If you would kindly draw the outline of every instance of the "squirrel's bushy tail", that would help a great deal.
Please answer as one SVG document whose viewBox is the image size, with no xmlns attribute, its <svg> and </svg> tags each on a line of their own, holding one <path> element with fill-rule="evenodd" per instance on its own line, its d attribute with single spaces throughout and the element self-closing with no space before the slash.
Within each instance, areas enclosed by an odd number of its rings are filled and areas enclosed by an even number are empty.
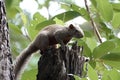
<svg viewBox="0 0 120 80">
<path fill-rule="evenodd" d="M 28 63 L 26 63 L 30 57 L 32 53 L 36 52 L 38 50 L 35 46 L 34 47 L 32 43 L 31 45 L 27 47 L 27 48 L 22 51 L 22 53 L 20 53 L 20 54 L 16 59 L 14 62 L 14 68 L 15 80 L 17 80 L 20 75 L 21 72 L 23 67 L 24 67 L 24 65 Z"/>
</svg>

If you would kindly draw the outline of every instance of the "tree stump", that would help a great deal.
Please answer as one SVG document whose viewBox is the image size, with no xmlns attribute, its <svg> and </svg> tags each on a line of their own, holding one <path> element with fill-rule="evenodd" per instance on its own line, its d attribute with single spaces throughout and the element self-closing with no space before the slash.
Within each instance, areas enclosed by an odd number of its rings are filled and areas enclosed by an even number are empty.
<svg viewBox="0 0 120 80">
<path fill-rule="evenodd" d="M 70 74 L 78 75 L 76 76 L 80 76 L 82 75 L 83 67 L 83 66 L 86 60 L 85 61 L 85 57 L 81 56 L 80 55 L 82 54 L 83 48 L 79 46 L 77 46 L 77 43 L 74 43 L 70 49 L 67 45 L 65 51 L 62 50 L 62 48 L 54 49 L 56 48 L 50 48 L 46 51 L 43 54 L 40 58 L 38 64 L 38 70 L 37 79 L 35 80 L 74 80 L 74 77 Z"/>
</svg>

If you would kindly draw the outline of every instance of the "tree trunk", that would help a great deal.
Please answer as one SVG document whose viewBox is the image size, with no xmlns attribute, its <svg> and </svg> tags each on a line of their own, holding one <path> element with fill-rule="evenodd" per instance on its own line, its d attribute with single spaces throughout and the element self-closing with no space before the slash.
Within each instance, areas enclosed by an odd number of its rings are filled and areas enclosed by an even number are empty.
<svg viewBox="0 0 120 80">
<path fill-rule="evenodd" d="M 5 4 L 4 0 L 0 0 L 0 21 L 1 19 L 0 24 L 0 80 L 14 80 L 13 77 L 14 75 L 13 74 L 12 59 L 10 51 L 9 40 L 9 33 L 8 24 L 6 19 Z"/>
<path fill-rule="evenodd" d="M 83 66 L 86 60 L 85 61 L 85 57 L 79 55 L 82 54 L 83 48 L 79 46 L 77 46 L 77 42 L 76 44 L 75 42 L 70 50 L 69 47 L 66 47 L 65 51 L 63 51 L 60 47 L 59 49 L 51 48 L 49 49 L 45 52 L 43 54 L 40 58 L 38 64 L 38 69 L 37 80 L 75 80 L 73 76 L 74 75 L 80 76 L 80 77 L 82 76 Z"/>
</svg>

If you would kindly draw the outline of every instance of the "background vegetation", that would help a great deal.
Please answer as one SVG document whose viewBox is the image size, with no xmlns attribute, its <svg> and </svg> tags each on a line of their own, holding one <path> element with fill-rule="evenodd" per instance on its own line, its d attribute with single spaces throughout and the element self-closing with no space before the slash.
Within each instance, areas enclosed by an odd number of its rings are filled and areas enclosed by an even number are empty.
<svg viewBox="0 0 120 80">
<path fill-rule="evenodd" d="M 40 4 L 39 1 L 35 0 L 38 5 L 39 5 L 38 9 L 42 9 L 44 6 L 48 11 L 48 18 L 42 15 L 38 12 L 34 12 L 34 14 L 32 15 L 26 11 L 21 8 L 20 7 L 21 0 L 6 0 L 7 16 L 9 24 L 10 29 L 11 47 L 14 60 L 18 54 L 32 41 L 41 28 L 45 27 L 47 25 L 55 23 L 63 25 L 68 21 L 78 17 L 80 16 L 86 20 L 86 22 L 82 24 L 79 24 L 84 31 L 85 35 L 84 39 L 78 40 L 79 44 L 80 45 L 84 46 L 84 56 L 91 58 L 88 64 L 88 71 L 85 70 L 84 73 L 83 78 L 79 79 L 81 78 L 76 77 L 76 80 L 99 80 L 97 79 L 104 80 L 119 80 L 120 78 L 120 70 L 119 72 L 120 66 L 120 17 L 120 2 L 116 0 L 90 0 L 91 4 L 90 6 L 89 4 L 90 13 L 92 14 L 90 14 L 98 28 L 101 36 L 102 36 L 102 39 L 103 43 L 100 43 L 96 35 L 90 22 L 90 18 L 88 13 L 85 7 L 81 7 L 72 0 L 42 0 L 45 2 L 42 4 Z M 37 61 L 39 57 L 39 55 L 35 55 L 31 60 L 29 65 L 23 75 L 22 80 L 35 80 L 35 78 L 37 70 Z M 50 2 L 56 2 L 59 4 L 60 8 L 64 10 L 65 12 L 55 15 L 54 16 L 49 13 L 49 10 Z M 29 0 L 28 0 L 28 4 L 25 5 L 29 5 Z M 33 6 L 34 8 L 34 5 L 30 5 Z"/>
</svg>

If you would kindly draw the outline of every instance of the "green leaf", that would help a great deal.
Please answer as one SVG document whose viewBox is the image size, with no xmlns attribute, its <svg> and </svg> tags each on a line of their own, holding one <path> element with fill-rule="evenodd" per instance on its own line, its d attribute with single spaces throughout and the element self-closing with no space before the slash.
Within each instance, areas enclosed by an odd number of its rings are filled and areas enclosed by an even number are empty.
<svg viewBox="0 0 120 80">
<path fill-rule="evenodd" d="M 35 26 L 29 26 L 28 28 L 27 26 L 27 30 L 30 38 L 32 41 L 36 36 L 38 34 L 39 30 L 37 30 L 36 31 Z"/>
<path fill-rule="evenodd" d="M 41 13 L 37 12 L 33 15 L 33 22 L 34 20 L 37 24 L 42 22 L 46 20 L 46 18 L 39 14 Z"/>
<path fill-rule="evenodd" d="M 111 71 L 105 70 L 103 74 L 102 80 L 112 80 L 109 74 L 109 72 Z"/>
<path fill-rule="evenodd" d="M 5 0 L 6 8 L 7 12 L 7 16 L 8 18 L 12 18 L 16 16 L 15 15 L 20 11 L 18 9 L 20 0 Z"/>
<path fill-rule="evenodd" d="M 120 46 L 118 45 L 117 47 L 113 49 L 110 53 L 120 53 Z"/>
<path fill-rule="evenodd" d="M 119 80 L 120 78 L 120 74 L 117 70 L 113 69 L 111 70 L 106 70 L 103 75 L 102 80 Z"/>
<path fill-rule="evenodd" d="M 23 22 L 24 26 L 27 26 L 27 20 L 28 22 L 27 17 L 23 12 L 20 13 L 21 17 L 21 18 Z"/>
<path fill-rule="evenodd" d="M 109 54 L 105 54 L 105 55 L 100 58 L 104 60 L 116 61 L 120 61 L 120 53 L 111 53 Z"/>
<path fill-rule="evenodd" d="M 56 24 L 59 24 L 64 25 L 64 22 L 63 21 L 58 19 L 59 18 L 56 18 L 52 21 L 55 21 Z"/>
<path fill-rule="evenodd" d="M 10 8 L 14 0 L 5 0 L 6 7 L 9 8 Z"/>
<path fill-rule="evenodd" d="M 110 76 L 112 80 L 120 80 L 120 72 L 116 71 L 118 70 L 112 69 L 109 73 Z"/>
<path fill-rule="evenodd" d="M 68 11 L 57 15 L 52 18 L 52 20 L 57 17 L 59 19 L 63 21 L 64 22 L 68 21 L 69 20 L 73 19 L 81 15 L 81 14 L 75 11 Z"/>
<path fill-rule="evenodd" d="M 103 0 L 105 1 L 100 0 L 96 0 L 97 4 L 97 7 L 100 13 L 105 21 L 110 22 L 112 20 L 113 16 L 113 11 L 112 6 L 109 2 L 109 0 Z"/>
<path fill-rule="evenodd" d="M 86 38 L 86 42 L 91 51 L 93 52 L 94 49 L 97 45 L 97 40 L 96 42 L 95 38 Z"/>
<path fill-rule="evenodd" d="M 86 37 L 92 38 L 90 37 L 94 36 L 93 33 L 94 32 L 88 31 L 84 31 L 85 38 Z"/>
<path fill-rule="evenodd" d="M 112 6 L 114 10 L 120 11 L 120 3 L 112 3 Z"/>
<path fill-rule="evenodd" d="M 114 38 L 110 40 L 110 41 L 114 42 L 117 47 L 119 47 L 120 45 L 120 38 L 114 37 Z"/>
<path fill-rule="evenodd" d="M 13 7 L 9 9 L 7 9 L 7 17 L 11 19 L 11 18 L 15 17 L 15 15 L 19 12 L 18 7 Z"/>
<path fill-rule="evenodd" d="M 71 7 L 72 9 L 80 14 L 81 14 L 81 16 L 87 20 L 90 20 L 90 18 L 87 11 L 85 9 L 78 6 L 74 4 L 72 4 Z"/>
<path fill-rule="evenodd" d="M 36 80 L 37 69 L 31 69 L 33 70 L 26 71 L 24 72 L 21 80 Z"/>
<path fill-rule="evenodd" d="M 109 77 L 111 76 L 109 76 L 105 74 L 104 74 L 102 78 L 102 80 L 113 80 Z"/>
<path fill-rule="evenodd" d="M 108 65 L 112 67 L 120 70 L 120 62 L 116 61 L 103 60 L 103 62 L 107 65 Z"/>
<path fill-rule="evenodd" d="M 38 72 L 37 66 L 38 60 L 39 62 L 40 55 L 38 54 L 34 54 L 30 60 L 28 65 L 25 71 L 22 75 L 22 79 L 20 80 L 36 80 L 37 70 Z"/>
<path fill-rule="evenodd" d="M 107 27 L 107 26 L 104 22 L 100 22 L 101 28 L 104 32 L 104 33 L 111 34 L 112 33 L 111 29 Z"/>
<path fill-rule="evenodd" d="M 55 21 L 51 20 L 47 20 L 42 22 L 38 24 L 37 24 L 35 29 L 38 30 L 40 30 L 46 26 L 53 24 L 55 24 Z"/>
<path fill-rule="evenodd" d="M 89 63 L 93 69 L 94 68 L 96 67 L 96 61 L 94 60 L 90 60 Z"/>
<path fill-rule="evenodd" d="M 70 10 L 71 9 L 69 4 L 61 3 L 61 8 L 65 9 L 66 10 Z"/>
<path fill-rule="evenodd" d="M 90 79 L 91 80 L 98 80 L 98 76 L 95 70 L 89 65 L 88 66 L 88 76 Z"/>
<path fill-rule="evenodd" d="M 31 26 L 33 27 L 37 27 L 35 26 L 38 25 L 38 24 L 43 22 L 46 21 L 46 17 L 45 19 L 42 15 L 41 16 L 39 12 L 36 12 L 33 16 L 33 20 L 31 22 Z M 34 29 L 35 29 L 36 28 L 34 28 Z"/>
<path fill-rule="evenodd" d="M 18 34 L 22 34 L 22 32 L 18 27 L 13 24 L 9 22 L 8 24 L 10 28 L 11 29 Z"/>
<path fill-rule="evenodd" d="M 39 24 L 40 23 L 46 21 L 46 17 L 45 19 L 42 15 L 39 14 L 41 13 L 36 12 L 33 16 L 33 20 L 31 21 L 30 26 L 27 27 L 28 32 L 31 39 L 34 39 L 40 30 L 44 27 L 46 26 L 41 27 L 42 24 L 40 24 L 40 27 Z M 36 24 L 38 27 L 39 25 L 39 29 L 36 29 Z"/>
<path fill-rule="evenodd" d="M 111 50 L 115 48 L 115 43 L 111 41 L 108 41 L 104 42 L 98 46 L 93 50 L 93 57 L 95 58 L 99 58 L 111 51 Z"/>
<path fill-rule="evenodd" d="M 120 13 L 114 13 L 113 19 L 112 20 L 112 24 L 114 28 L 116 28 L 120 27 Z"/>
<path fill-rule="evenodd" d="M 90 0 L 94 6 L 95 8 L 97 5 L 96 0 Z"/>
<path fill-rule="evenodd" d="M 21 29 L 19 28 L 18 27 L 18 26 L 13 25 L 15 24 L 9 23 L 10 30 L 10 34 L 11 46 L 12 54 L 15 56 L 19 54 L 28 44 L 29 42 L 26 38 L 22 33 Z"/>
<path fill-rule="evenodd" d="M 70 4 L 74 2 L 73 0 L 59 0 L 59 2 L 66 3 L 66 4 Z"/>
<path fill-rule="evenodd" d="M 81 80 L 79 76 L 75 75 L 74 76 L 75 80 Z"/>
<path fill-rule="evenodd" d="M 86 78 L 82 78 L 79 80 L 89 80 Z"/>
<path fill-rule="evenodd" d="M 13 41 L 24 41 L 22 40 L 26 37 L 23 36 L 22 32 L 18 27 L 18 26 L 13 25 L 15 24 L 9 23 L 10 31 L 10 37 L 12 40 Z M 16 37 L 15 35 L 16 33 Z M 19 37 L 18 38 L 18 36 L 19 36 Z M 24 37 L 24 38 L 23 39 L 23 37 Z"/>
</svg>

